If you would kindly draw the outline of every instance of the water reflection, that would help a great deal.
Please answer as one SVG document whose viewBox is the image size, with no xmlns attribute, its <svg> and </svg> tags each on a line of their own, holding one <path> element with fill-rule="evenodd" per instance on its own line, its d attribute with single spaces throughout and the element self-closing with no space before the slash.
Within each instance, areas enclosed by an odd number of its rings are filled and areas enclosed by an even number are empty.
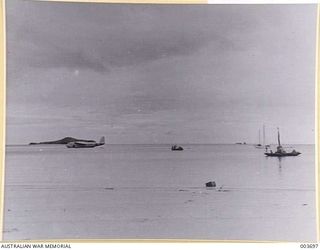
<svg viewBox="0 0 320 250">
<path fill-rule="evenodd" d="M 282 157 L 277 157 L 278 165 L 278 171 L 280 175 L 282 172 Z"/>
<path fill-rule="evenodd" d="M 264 165 L 265 167 L 269 167 L 273 166 L 273 167 L 277 166 L 278 172 L 280 174 L 281 174 L 283 169 L 282 168 L 284 163 L 282 162 L 284 161 L 283 157 L 265 157 Z"/>
<path fill-rule="evenodd" d="M 278 161 L 278 166 L 280 170 L 282 167 L 282 157 L 277 157 Z"/>
</svg>

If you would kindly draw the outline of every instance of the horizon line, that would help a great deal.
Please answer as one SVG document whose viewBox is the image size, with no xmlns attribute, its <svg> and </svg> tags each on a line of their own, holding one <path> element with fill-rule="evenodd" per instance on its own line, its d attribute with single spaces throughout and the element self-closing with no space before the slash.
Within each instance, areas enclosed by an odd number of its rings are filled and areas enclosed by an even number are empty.
<svg viewBox="0 0 320 250">
<path fill-rule="evenodd" d="M 232 143 L 107 143 L 104 145 L 176 145 L 174 144 L 179 145 L 233 145 L 246 146 L 246 145 L 253 146 L 257 144 L 255 143 L 248 143 L 244 144 Z M 5 144 L 5 146 L 28 146 L 47 145 L 66 145 L 64 144 L 50 144 L 41 143 L 33 145 L 27 144 Z M 285 143 L 281 145 L 317 145 L 314 143 Z M 267 144 L 270 145 L 279 145 L 276 143 L 270 143 L 272 144 Z"/>
</svg>

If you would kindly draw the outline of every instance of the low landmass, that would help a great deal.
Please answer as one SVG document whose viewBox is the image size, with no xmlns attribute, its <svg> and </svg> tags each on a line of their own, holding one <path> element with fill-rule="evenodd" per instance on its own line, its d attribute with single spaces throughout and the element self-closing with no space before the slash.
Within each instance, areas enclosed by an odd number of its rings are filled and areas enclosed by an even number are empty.
<svg viewBox="0 0 320 250">
<path fill-rule="evenodd" d="M 59 140 L 53 141 L 37 142 L 32 142 L 28 144 L 30 145 L 47 144 L 68 144 L 68 143 L 77 141 L 84 142 L 96 142 L 93 140 L 88 140 L 78 139 L 71 137 L 66 137 L 64 138 Z"/>
</svg>

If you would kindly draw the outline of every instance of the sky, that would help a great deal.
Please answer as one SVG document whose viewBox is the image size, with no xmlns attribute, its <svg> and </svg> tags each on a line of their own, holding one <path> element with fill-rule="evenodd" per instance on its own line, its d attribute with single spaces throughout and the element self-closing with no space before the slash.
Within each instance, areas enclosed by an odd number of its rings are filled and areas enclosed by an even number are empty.
<svg viewBox="0 0 320 250">
<path fill-rule="evenodd" d="M 280 127 L 282 143 L 313 144 L 314 140 L 316 9 L 316 5 L 164 5 L 41 2 L 26 0 L 11 0 L 6 2 L 7 28 L 7 109 L 6 144 L 17 144 L 60 139 L 66 136 L 96 140 L 105 135 L 107 143 L 232 143 L 238 142 L 258 143 L 259 129 L 266 125 L 266 143 L 276 143 L 276 128 Z"/>
</svg>

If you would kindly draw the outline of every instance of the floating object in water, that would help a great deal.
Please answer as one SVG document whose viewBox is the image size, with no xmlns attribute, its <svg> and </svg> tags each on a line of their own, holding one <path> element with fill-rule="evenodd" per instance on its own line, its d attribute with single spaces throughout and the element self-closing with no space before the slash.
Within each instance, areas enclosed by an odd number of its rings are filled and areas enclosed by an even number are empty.
<svg viewBox="0 0 320 250">
<path fill-rule="evenodd" d="M 266 156 L 277 157 L 296 156 L 297 156 L 301 154 L 301 153 L 294 150 L 291 152 L 286 152 L 283 148 L 280 142 L 280 136 L 279 127 L 278 129 L 278 144 L 276 152 L 272 152 L 272 149 L 270 152 L 266 152 L 265 154 Z M 267 151 L 267 148 L 266 149 Z"/>
<path fill-rule="evenodd" d="M 216 183 L 213 181 L 208 182 L 206 183 L 206 187 L 216 187 Z"/>
<path fill-rule="evenodd" d="M 241 143 L 243 142 L 237 142 L 234 144 L 239 145 L 246 145 L 246 142 Z"/>
<path fill-rule="evenodd" d="M 295 156 L 297 156 L 301 154 L 300 152 L 296 152 L 294 149 L 291 153 L 290 151 L 289 153 L 284 151 L 280 152 L 276 151 L 278 152 L 272 152 L 272 151 L 268 153 L 265 153 L 266 156 L 277 157 Z"/>
<path fill-rule="evenodd" d="M 184 150 L 181 146 L 173 145 L 171 148 L 172 151 L 180 151 Z"/>
<path fill-rule="evenodd" d="M 101 137 L 100 142 L 98 143 L 95 141 L 74 141 L 67 143 L 66 147 L 67 146 L 69 148 L 91 148 L 104 145 L 105 143 L 105 136 Z"/>
<path fill-rule="evenodd" d="M 254 146 L 258 149 L 264 149 L 266 147 L 265 142 L 265 125 L 263 125 L 263 140 L 261 145 L 261 137 L 260 128 L 259 131 L 259 143 Z"/>
</svg>

